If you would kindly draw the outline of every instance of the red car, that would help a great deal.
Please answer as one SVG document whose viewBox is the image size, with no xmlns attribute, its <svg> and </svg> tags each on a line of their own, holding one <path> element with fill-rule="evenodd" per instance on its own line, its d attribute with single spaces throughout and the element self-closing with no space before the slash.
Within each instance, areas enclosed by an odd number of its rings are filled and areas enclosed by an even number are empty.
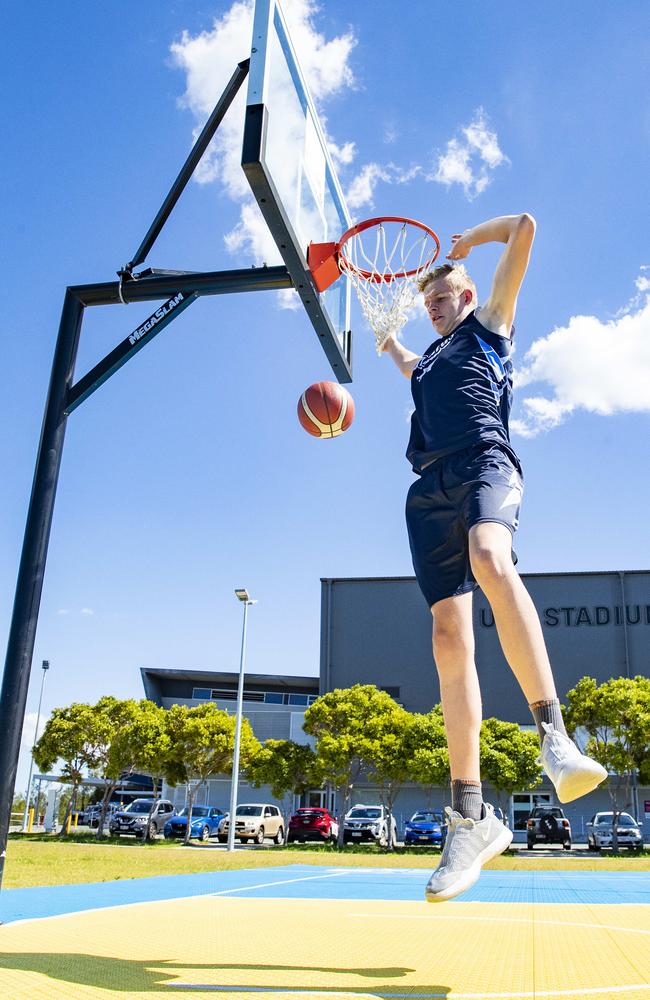
<svg viewBox="0 0 650 1000">
<path fill-rule="evenodd" d="M 326 808 L 305 807 L 298 810 L 290 819 L 287 840 L 288 844 L 295 841 L 301 842 L 310 839 L 316 839 L 324 841 L 330 839 L 335 840 L 338 835 L 338 823 Z"/>
</svg>

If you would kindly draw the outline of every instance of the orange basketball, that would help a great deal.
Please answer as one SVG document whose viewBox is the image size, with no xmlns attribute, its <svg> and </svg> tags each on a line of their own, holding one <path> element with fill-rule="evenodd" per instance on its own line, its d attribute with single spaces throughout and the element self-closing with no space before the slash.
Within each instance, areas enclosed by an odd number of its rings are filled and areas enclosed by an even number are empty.
<svg viewBox="0 0 650 1000">
<path fill-rule="evenodd" d="M 336 382 L 324 381 L 312 385 L 304 391 L 299 400 L 297 410 L 300 423 L 309 434 L 321 438 L 332 438 L 338 436 L 348 429 L 354 419 L 354 402 L 348 391 Z"/>
</svg>

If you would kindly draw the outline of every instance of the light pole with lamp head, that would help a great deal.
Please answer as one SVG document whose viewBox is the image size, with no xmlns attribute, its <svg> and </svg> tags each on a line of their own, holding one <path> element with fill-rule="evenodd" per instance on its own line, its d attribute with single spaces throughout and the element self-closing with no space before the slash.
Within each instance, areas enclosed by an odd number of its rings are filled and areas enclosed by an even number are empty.
<svg viewBox="0 0 650 1000">
<path fill-rule="evenodd" d="M 42 660 L 42 677 L 35 730 L 28 780 L 25 807 L 23 818 L 22 831 L 25 832 L 29 823 L 29 812 L 31 793 L 32 779 L 34 763 L 33 751 L 37 743 L 44 684 L 46 673 L 50 665 L 49 660 Z M 35 807 L 38 811 L 38 799 Z"/>
<path fill-rule="evenodd" d="M 247 616 L 248 607 L 258 602 L 251 599 L 247 590 L 243 588 L 235 589 L 235 594 L 238 600 L 244 604 L 244 611 L 237 702 L 235 735 L 233 759 L 227 849 L 234 852 L 235 832 L 235 819 L 238 789 L 240 746 L 242 719 L 246 646 Z"/>
</svg>

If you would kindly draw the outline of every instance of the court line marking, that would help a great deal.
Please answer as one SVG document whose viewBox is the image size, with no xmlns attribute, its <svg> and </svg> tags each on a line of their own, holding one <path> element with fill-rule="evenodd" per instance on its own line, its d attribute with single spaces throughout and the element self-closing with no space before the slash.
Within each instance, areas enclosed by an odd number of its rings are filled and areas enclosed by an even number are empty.
<svg viewBox="0 0 650 1000">
<path fill-rule="evenodd" d="M 597 923 L 543 919 L 531 918 L 498 916 L 493 914 L 482 916 L 440 914 L 436 916 L 432 914 L 394 914 L 372 913 L 350 913 L 348 917 L 362 918 L 387 919 L 393 920 L 400 919 L 409 919 L 443 921 L 455 920 L 483 922 L 487 920 L 494 922 L 525 923 L 533 923 L 537 925 L 566 926 L 615 931 L 645 935 L 650 935 L 650 930 L 612 925 L 604 925 Z"/>
<path fill-rule="evenodd" d="M 304 876 L 298 878 L 281 880 L 236 888 L 221 890 L 217 892 L 204 894 L 211 897 L 230 894 L 237 892 L 251 891 L 252 890 L 299 882 L 329 878 L 339 875 L 347 874 L 346 870 L 340 871 L 340 870 L 321 875 Z"/>
<path fill-rule="evenodd" d="M 623 994 L 633 991 L 650 991 L 650 984 L 641 984 L 622 986 L 543 991 L 539 990 L 501 993 L 459 993 L 452 990 L 441 994 L 420 994 L 412 992 L 418 988 L 416 983 L 408 993 L 397 993 L 359 992 L 353 988 L 348 991 L 337 987 L 335 994 L 331 990 L 285 989 L 271 987 L 221 986 L 194 984 L 173 983 L 167 984 L 170 988 L 183 989 L 193 989 L 221 993 L 280 994 L 286 996 L 332 997 L 346 995 L 364 1000 L 425 1000 L 435 1000 L 440 997 L 444 1000 L 516 1000 L 520 998 L 563 997 L 595 995 Z"/>
<path fill-rule="evenodd" d="M 337 871 L 325 875 L 307 876 L 293 879 L 274 881 L 255 885 L 210 892 L 179 896 L 175 896 L 164 899 L 157 899 L 135 900 L 103 906 L 86 908 L 41 916 L 30 917 L 0 922 L 0 927 L 11 927 L 38 921 L 42 921 L 66 918 L 83 914 L 96 913 L 128 907 L 136 907 L 157 904 L 172 903 L 185 900 L 194 900 L 200 898 L 211 898 L 218 896 L 294 882 L 316 879 L 328 878 L 335 874 L 345 874 L 345 872 Z"/>
</svg>

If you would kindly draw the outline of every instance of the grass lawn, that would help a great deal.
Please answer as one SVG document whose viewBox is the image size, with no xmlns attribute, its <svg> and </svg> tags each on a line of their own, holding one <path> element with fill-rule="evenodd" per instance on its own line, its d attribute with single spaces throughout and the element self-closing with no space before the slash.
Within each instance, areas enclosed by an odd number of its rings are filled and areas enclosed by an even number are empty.
<svg viewBox="0 0 650 1000">
<path fill-rule="evenodd" d="M 93 838 L 77 836 L 61 841 L 51 835 L 17 835 L 10 836 L 3 887 L 10 888 L 105 881 L 153 876 L 248 868 L 259 868 L 295 864 L 334 866 L 393 867 L 433 869 L 437 863 L 438 852 L 416 849 L 381 852 L 376 848 L 347 847 L 343 852 L 327 847 L 307 847 L 243 849 L 230 853 L 210 845 L 198 845 L 187 848 L 175 842 L 158 841 L 148 845 L 136 844 L 132 839 L 95 843 Z M 493 860 L 487 868 L 504 870 L 558 870 L 573 871 L 595 870 L 650 871 L 650 853 L 639 856 L 578 856 L 542 857 L 531 852 L 523 856 L 510 853 Z"/>
</svg>

